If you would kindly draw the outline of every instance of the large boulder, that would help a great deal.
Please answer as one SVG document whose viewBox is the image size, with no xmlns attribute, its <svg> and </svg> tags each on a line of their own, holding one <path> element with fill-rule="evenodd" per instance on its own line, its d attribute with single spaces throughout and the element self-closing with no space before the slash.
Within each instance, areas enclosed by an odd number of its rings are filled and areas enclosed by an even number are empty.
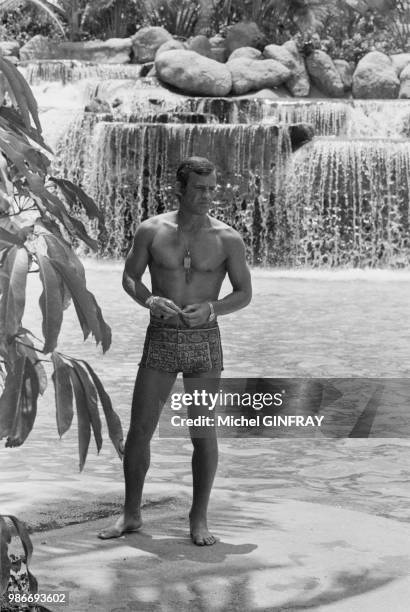
<svg viewBox="0 0 410 612">
<path fill-rule="evenodd" d="M 354 69 L 350 63 L 345 60 L 341 59 L 334 59 L 333 62 L 339 74 L 343 84 L 345 92 L 351 91 L 352 85 L 353 75 Z"/>
<path fill-rule="evenodd" d="M 210 44 L 211 46 L 212 58 L 216 60 L 221 62 L 225 62 L 228 56 L 226 38 L 218 34 L 209 39 Z"/>
<path fill-rule="evenodd" d="M 20 44 L 16 41 L 0 41 L 0 55 L 7 56 L 5 57 L 10 56 L 19 57 Z"/>
<path fill-rule="evenodd" d="M 278 61 L 289 69 L 291 73 L 286 85 L 292 95 L 296 97 L 305 97 L 309 95 L 310 87 L 310 83 L 303 58 L 300 54 L 294 41 L 289 41 L 283 45 L 277 45 L 273 44 L 266 46 L 263 52 L 264 57 Z"/>
<path fill-rule="evenodd" d="M 398 97 L 400 86 L 400 82 L 397 76 L 396 70 L 390 58 L 385 54 L 379 51 L 372 51 L 364 56 L 359 62 L 353 75 L 353 84 L 352 88 L 354 97 L 367 99 L 372 98 L 386 99 Z"/>
<path fill-rule="evenodd" d="M 338 71 L 329 55 L 323 51 L 319 50 L 314 50 L 306 59 L 306 67 L 314 85 L 327 96 L 336 98 L 338 97 L 342 97 L 344 93 L 344 88 L 343 83 Z"/>
<path fill-rule="evenodd" d="M 212 56 L 212 48 L 210 43 L 208 39 L 205 35 L 197 35 L 187 40 L 186 47 L 189 50 L 194 51 L 206 57 L 211 58 Z"/>
<path fill-rule="evenodd" d="M 154 60 L 157 51 L 162 44 L 172 39 L 172 35 L 164 28 L 151 26 L 141 28 L 132 38 L 132 47 L 134 55 L 134 63 L 146 63 Z"/>
<path fill-rule="evenodd" d="M 39 35 L 34 37 L 20 49 L 20 60 L 45 59 L 67 59 L 93 62 L 118 64 L 130 62 L 131 50 L 132 45 L 130 38 L 117 38 L 109 39 L 105 41 L 97 40 L 81 42 L 72 42 L 66 41 L 60 42 L 50 41 L 46 38 Z"/>
<path fill-rule="evenodd" d="M 32 38 L 25 44 L 21 47 L 20 52 L 20 59 L 23 61 L 27 61 L 35 59 L 53 59 L 52 50 L 53 44 L 49 41 L 47 37 L 41 35 L 37 35 Z"/>
<path fill-rule="evenodd" d="M 264 59 L 261 51 L 253 47 L 240 47 L 232 52 L 228 59 L 228 61 L 238 58 L 259 59 Z"/>
<path fill-rule="evenodd" d="M 410 62 L 410 53 L 401 53 L 397 54 L 389 55 L 398 76 L 400 76 L 400 75 L 402 71 Z"/>
<path fill-rule="evenodd" d="M 229 55 L 237 48 L 248 46 L 257 48 L 262 50 L 265 45 L 265 38 L 256 23 L 252 22 L 241 22 L 229 27 L 226 36 L 226 47 Z"/>
<path fill-rule="evenodd" d="M 185 43 L 181 41 L 172 38 L 164 43 L 158 48 L 156 52 L 155 57 L 156 59 L 158 57 L 160 53 L 162 53 L 166 51 L 175 50 L 182 50 L 186 49 Z"/>
<path fill-rule="evenodd" d="M 406 99 L 410 99 L 410 63 L 401 71 L 400 78 L 400 83 L 399 98 Z"/>
<path fill-rule="evenodd" d="M 212 59 L 203 56 L 193 51 L 185 50 L 172 50 L 160 54 L 155 61 L 155 68 L 159 79 L 168 84 L 173 86 L 187 94 L 210 96 L 225 96 L 230 92 L 232 85 L 231 73 L 225 65 Z"/>
<path fill-rule="evenodd" d="M 55 55 L 53 59 L 69 59 L 102 63 L 122 64 L 130 62 L 132 44 L 130 38 L 113 38 L 105 41 L 97 40 L 81 42 L 73 42 L 65 41 L 57 44 L 54 50 Z"/>
<path fill-rule="evenodd" d="M 274 88 L 284 83 L 290 77 L 291 73 L 289 69 L 279 62 L 270 59 L 262 60 L 256 60 L 245 58 L 238 58 L 229 61 L 226 65 L 230 72 L 232 77 L 232 93 L 239 95 L 255 90 L 259 90 L 265 88 Z"/>
</svg>

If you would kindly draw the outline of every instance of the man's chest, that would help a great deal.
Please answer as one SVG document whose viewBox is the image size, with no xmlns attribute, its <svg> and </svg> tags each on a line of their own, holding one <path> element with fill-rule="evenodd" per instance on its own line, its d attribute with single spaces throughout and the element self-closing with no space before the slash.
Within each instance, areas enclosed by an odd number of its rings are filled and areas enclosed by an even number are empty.
<svg viewBox="0 0 410 612">
<path fill-rule="evenodd" d="M 201 271 L 211 271 L 220 267 L 226 258 L 224 252 L 222 241 L 214 233 L 208 232 L 197 235 L 187 235 L 176 231 L 174 232 L 162 232 L 155 237 L 150 248 L 150 254 L 156 264 L 165 267 L 174 269 L 186 267 L 188 265 L 194 269 Z"/>
</svg>

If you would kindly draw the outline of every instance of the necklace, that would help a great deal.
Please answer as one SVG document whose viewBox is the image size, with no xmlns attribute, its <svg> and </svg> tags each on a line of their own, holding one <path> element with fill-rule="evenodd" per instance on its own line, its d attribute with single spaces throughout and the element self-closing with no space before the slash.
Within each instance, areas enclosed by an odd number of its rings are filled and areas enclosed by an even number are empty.
<svg viewBox="0 0 410 612">
<path fill-rule="evenodd" d="M 183 231 L 178 221 L 177 226 L 177 231 L 179 231 L 181 235 L 184 247 L 183 266 L 185 273 L 185 281 L 188 285 L 192 280 L 192 262 L 190 250 Z"/>
<path fill-rule="evenodd" d="M 183 267 L 185 272 L 185 280 L 188 285 L 192 280 L 192 260 L 189 245 L 185 237 L 185 235 L 179 221 L 179 211 L 178 213 L 177 231 L 179 230 L 180 234 L 181 234 L 184 247 Z"/>
</svg>

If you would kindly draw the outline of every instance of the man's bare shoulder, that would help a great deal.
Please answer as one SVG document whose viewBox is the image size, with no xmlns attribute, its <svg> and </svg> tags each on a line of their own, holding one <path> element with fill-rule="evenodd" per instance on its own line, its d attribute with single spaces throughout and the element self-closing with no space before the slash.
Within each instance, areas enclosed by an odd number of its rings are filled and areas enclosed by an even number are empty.
<svg viewBox="0 0 410 612">
<path fill-rule="evenodd" d="M 243 241 L 242 237 L 239 232 L 232 227 L 226 223 L 211 216 L 211 221 L 213 229 L 217 231 L 224 244 L 235 246 L 236 245 L 242 245 Z"/>
<path fill-rule="evenodd" d="M 159 229 L 170 224 L 175 223 L 175 211 L 170 211 L 172 212 L 168 212 L 156 215 L 145 220 L 140 223 L 137 229 L 137 233 L 141 235 L 149 235 L 156 232 Z"/>
</svg>

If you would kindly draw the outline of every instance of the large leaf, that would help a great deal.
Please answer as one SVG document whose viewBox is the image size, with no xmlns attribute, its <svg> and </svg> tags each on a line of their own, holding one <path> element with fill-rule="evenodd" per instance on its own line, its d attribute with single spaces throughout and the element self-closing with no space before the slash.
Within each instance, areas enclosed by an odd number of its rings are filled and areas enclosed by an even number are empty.
<svg viewBox="0 0 410 612">
<path fill-rule="evenodd" d="M 91 331 L 94 336 L 97 344 L 102 343 L 104 352 L 110 347 L 110 336 L 111 330 L 102 317 L 101 311 L 97 312 L 98 305 L 92 293 L 87 290 L 84 280 L 76 275 L 70 267 L 60 261 L 52 260 L 52 264 L 60 275 L 67 286 L 72 296 L 75 308 L 83 331 L 84 339 L 86 339 Z"/>
<path fill-rule="evenodd" d="M 124 438 L 123 431 L 120 419 L 117 413 L 113 409 L 111 400 L 104 388 L 101 381 L 93 369 L 87 362 L 83 361 L 83 363 L 87 369 L 92 379 L 97 390 L 104 413 L 110 438 L 121 460 L 123 457 L 123 452 L 121 448 L 121 444 Z"/>
<path fill-rule="evenodd" d="M 21 327 L 18 334 L 18 340 L 16 344 L 17 354 L 22 356 L 26 356 L 30 361 L 35 369 L 37 375 L 39 386 L 39 392 L 42 396 L 47 387 L 47 375 L 43 365 L 37 352 L 34 347 L 34 345 L 28 335 L 31 332 Z"/>
<path fill-rule="evenodd" d="M 87 405 L 87 401 L 82 384 L 74 368 L 70 367 L 69 371 L 71 380 L 73 387 L 77 412 L 78 426 L 79 456 L 80 460 L 79 465 L 80 473 L 82 470 L 85 463 L 88 451 L 91 434 L 90 420 Z"/>
<path fill-rule="evenodd" d="M 40 278 L 43 285 L 43 291 L 40 297 L 39 302 L 43 317 L 42 330 L 45 342 L 43 350 L 46 354 L 52 352 L 56 347 L 63 319 L 63 301 L 61 291 L 61 282 L 56 273 L 49 259 L 37 251 L 36 256 L 40 272 Z"/>
<path fill-rule="evenodd" d="M 8 551 L 8 545 L 11 540 L 11 536 L 9 528 L 5 520 L 0 516 L 0 597 L 6 590 L 8 585 L 10 573 L 11 566 L 11 562 L 9 558 Z"/>
<path fill-rule="evenodd" d="M 25 306 L 26 286 L 29 261 L 27 250 L 13 245 L 8 251 L 3 264 L 3 272 L 7 275 L 2 277 L 1 282 L 0 313 L 0 335 L 8 341 L 9 337 L 13 336 L 17 333 L 20 326 Z"/>
<path fill-rule="evenodd" d="M 20 396 L 24 382 L 25 364 L 25 357 L 21 356 L 15 362 L 13 370 L 8 366 L 3 393 L 0 397 L 0 439 L 9 436 L 12 430 L 17 411 L 17 407 L 20 402 Z"/>
<path fill-rule="evenodd" d="M 86 405 L 93 430 L 98 452 L 99 452 L 102 446 L 101 423 L 100 416 L 98 411 L 97 394 L 96 388 L 90 379 L 86 370 L 82 367 L 78 361 L 72 359 L 71 363 L 82 385 L 86 401 Z"/>
<path fill-rule="evenodd" d="M 57 427 L 60 437 L 66 433 L 72 424 L 73 414 L 73 393 L 70 374 L 70 366 L 63 361 L 58 353 L 54 352 L 51 357 L 54 368 L 52 379 L 55 390 L 55 397 L 56 413 Z"/>
<path fill-rule="evenodd" d="M 102 213 L 95 203 L 93 199 L 86 194 L 80 187 L 68 180 L 54 177 L 50 177 L 50 180 L 54 182 L 60 189 L 71 207 L 77 204 L 81 204 L 90 219 L 96 218 L 101 224 L 104 220 L 104 217 Z"/>
<path fill-rule="evenodd" d="M 23 376 L 18 379 L 13 376 L 16 380 L 16 385 L 20 384 L 16 394 L 17 401 L 14 407 L 14 418 L 12 427 L 8 435 L 6 446 L 11 447 L 20 446 L 27 438 L 33 427 L 37 412 L 37 403 L 39 392 L 39 384 L 36 371 L 32 363 L 27 357 L 23 357 Z"/>
<path fill-rule="evenodd" d="M 21 137 L 28 138 L 40 145 L 51 154 L 53 154 L 52 150 L 45 142 L 41 134 L 34 128 L 30 126 L 26 126 L 22 120 L 20 113 L 12 107 L 1 106 L 0 109 L 0 125 L 8 131 L 10 131 Z"/>
<path fill-rule="evenodd" d="M 1 249 L 3 244 L 9 246 L 13 244 L 19 246 L 23 246 L 24 242 L 21 240 L 19 236 L 7 231 L 1 227 L 0 228 L 0 247 Z"/>
</svg>

